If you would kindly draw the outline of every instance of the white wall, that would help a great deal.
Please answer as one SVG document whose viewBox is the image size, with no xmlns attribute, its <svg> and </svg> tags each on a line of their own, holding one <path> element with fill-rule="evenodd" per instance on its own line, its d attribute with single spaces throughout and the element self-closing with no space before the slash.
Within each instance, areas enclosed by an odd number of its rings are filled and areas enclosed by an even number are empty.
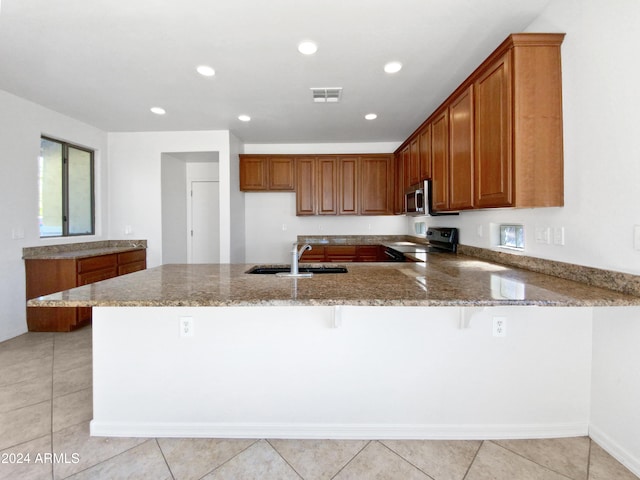
<svg viewBox="0 0 640 480">
<path fill-rule="evenodd" d="M 162 257 L 164 263 L 187 263 L 187 192 L 186 163 L 170 154 L 164 153 L 161 156 L 161 192 L 162 200 L 161 210 L 162 226 Z"/>
<path fill-rule="evenodd" d="M 229 135 L 228 131 L 195 131 L 186 132 L 109 133 L 109 166 L 110 186 L 109 195 L 110 211 L 109 220 L 111 239 L 126 238 L 124 234 L 125 226 L 132 226 L 131 237 L 148 239 L 147 259 L 149 268 L 162 264 L 161 162 L 162 152 L 218 152 L 219 158 L 221 226 L 220 246 L 222 263 L 228 263 L 230 256 L 230 172 Z"/>
<path fill-rule="evenodd" d="M 492 223 L 515 222 L 525 224 L 527 255 L 631 273 L 640 274 L 640 251 L 633 249 L 633 227 L 640 224 L 640 140 L 637 117 L 640 106 L 640 91 L 636 85 L 640 73 L 640 63 L 632 60 L 638 57 L 640 40 L 640 2 L 633 0 L 552 0 L 546 11 L 526 29 L 531 32 L 566 32 L 562 50 L 564 130 L 565 207 L 518 210 L 494 210 L 462 213 L 458 218 L 427 219 L 429 224 L 458 226 L 461 230 L 461 243 L 482 247 L 492 247 L 489 231 Z M 539 244 L 535 242 L 534 231 L 536 226 L 565 227 L 565 246 Z M 477 226 L 482 226 L 483 237 L 477 235 Z"/>
<path fill-rule="evenodd" d="M 291 243 L 295 241 L 298 235 L 368 235 L 405 234 L 408 222 L 404 216 L 317 216 L 305 217 L 296 215 L 295 193 L 285 192 L 255 193 L 245 193 L 246 215 L 245 219 L 246 231 L 246 263 L 290 263 L 289 251 Z M 301 144 L 245 144 L 245 153 L 317 154 L 380 153 L 392 153 L 400 143 L 382 142 L 380 143 Z"/>
<path fill-rule="evenodd" d="M 230 196 L 230 263 L 244 263 L 246 259 L 245 256 L 245 237 L 246 233 L 245 220 L 245 197 L 239 189 L 239 154 L 243 152 L 243 145 L 234 135 L 230 134 L 230 188 L 229 192 Z"/>
<path fill-rule="evenodd" d="M 0 90 L 0 222 L 0 306 L 0 341 L 7 339 L 26 332 L 25 287 L 24 264 L 22 258 L 22 247 L 100 240 L 108 238 L 108 231 L 105 221 L 107 214 L 106 192 L 107 188 L 106 162 L 107 154 L 107 133 Z M 59 239 L 40 239 L 38 221 L 38 158 L 40 151 L 40 138 L 42 134 L 91 148 L 95 150 L 96 206 L 96 235 Z"/>
<path fill-rule="evenodd" d="M 640 353 L 638 347 L 640 339 L 640 308 L 594 308 L 593 327 L 592 395 L 590 436 L 638 475 L 640 475 L 640 392 Z"/>
</svg>

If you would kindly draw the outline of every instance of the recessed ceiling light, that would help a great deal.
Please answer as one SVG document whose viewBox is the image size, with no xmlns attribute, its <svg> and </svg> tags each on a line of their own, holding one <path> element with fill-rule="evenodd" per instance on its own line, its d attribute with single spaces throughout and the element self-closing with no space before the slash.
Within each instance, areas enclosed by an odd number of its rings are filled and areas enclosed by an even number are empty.
<svg viewBox="0 0 640 480">
<path fill-rule="evenodd" d="M 197 72 L 203 76 L 210 77 L 215 75 L 215 71 L 212 67 L 205 65 L 201 65 L 196 68 Z"/>
<path fill-rule="evenodd" d="M 252 118 L 248 115 L 246 115 L 242 114 L 244 115 L 239 115 L 238 118 L 241 121 L 245 122 L 249 122 L 251 119 Z"/>
<path fill-rule="evenodd" d="M 399 72 L 402 68 L 402 64 L 399 62 L 395 61 L 387 63 L 384 67 L 384 71 L 387 73 L 395 73 Z"/>
<path fill-rule="evenodd" d="M 368 120 L 375 120 L 377 118 L 377 114 L 373 113 L 368 113 L 370 114 L 365 115 L 365 119 Z"/>
<path fill-rule="evenodd" d="M 164 115 L 166 112 L 163 108 L 159 107 L 153 107 L 149 110 L 153 113 L 157 115 Z"/>
<path fill-rule="evenodd" d="M 298 51 L 301 53 L 305 55 L 311 55 L 317 52 L 318 47 L 316 46 L 318 45 L 313 42 L 309 41 L 303 41 L 305 42 L 301 42 L 298 46 Z"/>
</svg>

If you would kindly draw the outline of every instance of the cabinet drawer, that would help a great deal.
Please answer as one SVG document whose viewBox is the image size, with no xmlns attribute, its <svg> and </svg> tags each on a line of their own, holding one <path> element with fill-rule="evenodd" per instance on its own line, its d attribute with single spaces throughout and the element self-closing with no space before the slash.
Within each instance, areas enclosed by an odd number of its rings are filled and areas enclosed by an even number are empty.
<svg viewBox="0 0 640 480">
<path fill-rule="evenodd" d="M 351 262 L 355 261 L 356 257 L 356 246 L 352 245 L 345 245 L 343 246 L 327 246 L 325 249 L 326 257 L 326 261 L 331 262 Z"/>
<path fill-rule="evenodd" d="M 115 269 L 117 265 L 117 256 L 114 254 L 110 254 L 108 255 L 104 255 L 87 258 L 82 259 L 78 260 L 77 267 L 77 273 L 80 274 L 87 272 L 104 269 L 111 268 Z"/>
<path fill-rule="evenodd" d="M 136 250 L 120 253 L 117 256 L 117 262 L 119 266 L 125 264 L 138 262 L 142 261 L 146 261 L 146 250 L 142 249 L 143 250 Z"/>
<path fill-rule="evenodd" d="M 146 269 L 146 261 L 142 261 L 134 262 L 118 266 L 118 275 L 123 275 Z"/>
<path fill-rule="evenodd" d="M 111 278 L 117 276 L 117 268 L 114 264 L 113 266 L 105 269 L 97 270 L 92 271 L 78 275 L 78 286 L 86 285 L 92 283 Z"/>
</svg>

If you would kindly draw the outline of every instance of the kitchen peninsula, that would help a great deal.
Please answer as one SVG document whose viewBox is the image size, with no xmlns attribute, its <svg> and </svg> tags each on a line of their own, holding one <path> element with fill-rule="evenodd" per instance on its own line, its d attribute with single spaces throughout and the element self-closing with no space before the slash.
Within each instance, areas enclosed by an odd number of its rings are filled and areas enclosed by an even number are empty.
<svg viewBox="0 0 640 480">
<path fill-rule="evenodd" d="M 166 265 L 28 301 L 30 306 L 94 306 L 93 334 L 94 376 L 94 418 L 91 425 L 92 435 L 135 436 L 298 438 L 526 438 L 583 435 L 588 432 L 593 307 L 612 306 L 640 307 L 640 298 L 486 261 L 464 255 L 434 254 L 423 263 L 349 264 L 347 274 L 326 274 L 299 279 L 245 273 L 252 265 Z M 496 321 L 506 328 L 497 332 Z"/>
</svg>

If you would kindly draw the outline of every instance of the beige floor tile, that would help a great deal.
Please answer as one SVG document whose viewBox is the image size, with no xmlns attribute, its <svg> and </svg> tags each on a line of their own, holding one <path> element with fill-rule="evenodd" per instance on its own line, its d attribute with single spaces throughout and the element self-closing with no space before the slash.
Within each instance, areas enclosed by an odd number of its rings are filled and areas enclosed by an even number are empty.
<svg viewBox="0 0 640 480">
<path fill-rule="evenodd" d="M 132 480 L 169 480 L 173 479 L 155 439 L 151 439 L 136 447 L 91 468 L 69 477 L 69 480 L 123 479 Z"/>
<path fill-rule="evenodd" d="M 184 480 L 199 479 L 246 449 L 252 445 L 257 440 L 213 439 L 186 439 L 160 438 L 158 442 L 171 471 L 176 480 Z"/>
<path fill-rule="evenodd" d="M 0 465 L 0 480 L 51 480 L 52 476 L 52 466 L 51 462 L 47 462 L 44 454 L 51 454 L 51 434 L 46 436 L 24 443 L 0 452 L 2 462 Z M 5 463 L 5 454 L 14 455 L 6 458 L 7 462 Z"/>
<path fill-rule="evenodd" d="M 377 441 L 373 441 L 368 445 L 342 470 L 335 477 L 336 480 L 357 480 L 368 479 L 401 480 L 431 480 L 428 476 Z"/>
<path fill-rule="evenodd" d="M 591 443 L 591 450 L 589 472 L 589 480 L 636 480 L 639 478 L 630 471 L 593 441 Z"/>
<path fill-rule="evenodd" d="M 465 480 L 567 480 L 567 476 L 561 475 L 522 457 L 490 441 L 485 441 L 480 449 L 473 463 Z"/>
<path fill-rule="evenodd" d="M 436 480 L 459 480 L 463 479 L 481 445 L 482 441 L 439 441 L 417 440 L 404 440 L 400 441 L 383 441 L 382 443 Z"/>
<path fill-rule="evenodd" d="M 590 441 L 588 437 L 573 437 L 571 438 L 520 440 L 503 440 L 494 442 L 504 447 L 554 471 L 565 475 L 574 480 L 587 480 L 587 467 L 589 456 L 589 447 Z"/>
<path fill-rule="evenodd" d="M 299 476 L 266 441 L 260 440 L 207 476 L 203 477 L 204 480 L 301 480 Z"/>
<path fill-rule="evenodd" d="M 23 407 L 40 403 L 51 399 L 52 391 L 52 381 L 50 372 L 47 376 L 39 377 L 8 385 L 0 386 L 0 412 L 8 412 Z"/>
<path fill-rule="evenodd" d="M 92 387 L 59 397 L 53 399 L 53 420 L 52 427 L 54 432 L 64 429 L 70 426 L 90 420 L 93 418 L 92 410 L 93 406 L 92 399 Z"/>
<path fill-rule="evenodd" d="M 360 440 L 353 441 L 341 440 L 275 440 L 268 440 L 272 447 L 306 480 L 321 480 L 330 479 L 367 445 L 368 441 Z"/>
<path fill-rule="evenodd" d="M 65 454 L 70 458 L 76 453 L 79 459 L 79 463 L 54 464 L 54 479 L 61 479 L 94 466 L 149 440 L 144 438 L 126 438 L 92 437 L 89 433 L 89 422 L 84 422 L 53 434 L 53 452 L 59 454 Z"/>
<path fill-rule="evenodd" d="M 32 354 L 22 352 L 15 355 L 6 355 L 2 362 L 0 362 L 0 371 L 2 371 L 0 378 L 0 386 L 5 386 L 49 375 L 50 376 L 52 371 L 53 355 L 50 350 L 49 353 L 39 352 Z"/>
<path fill-rule="evenodd" d="M 54 361 L 53 365 L 54 371 L 64 371 L 78 368 L 80 367 L 92 365 L 92 351 L 91 347 L 84 346 L 73 349 L 72 348 L 61 350 L 58 348 L 54 348 Z"/>
<path fill-rule="evenodd" d="M 53 398 L 73 393 L 88 388 L 92 388 L 92 365 L 89 364 L 68 370 L 55 370 L 53 373 Z"/>
<path fill-rule="evenodd" d="M 0 413 L 0 449 L 5 449 L 34 439 L 39 438 L 51 433 L 51 401 L 46 401 L 41 403 L 21 408 L 5 413 Z"/>
</svg>

